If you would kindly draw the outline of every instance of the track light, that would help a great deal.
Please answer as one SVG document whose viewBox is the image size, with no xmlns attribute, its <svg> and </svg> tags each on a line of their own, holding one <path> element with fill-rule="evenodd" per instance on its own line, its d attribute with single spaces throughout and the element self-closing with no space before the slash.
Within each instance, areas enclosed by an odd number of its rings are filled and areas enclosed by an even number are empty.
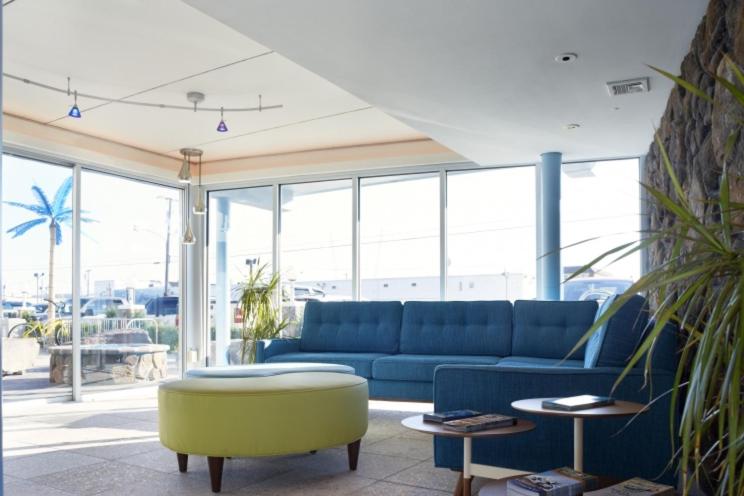
<svg viewBox="0 0 744 496">
<path fill-rule="evenodd" d="M 216 129 L 219 132 L 227 132 L 228 128 L 224 120 L 223 113 L 223 108 L 221 108 L 220 111 L 220 117 L 221 119 Z"/>
<path fill-rule="evenodd" d="M 77 104 L 77 91 L 74 91 L 74 104 L 70 109 L 68 113 L 68 116 L 74 118 L 81 118 L 81 112 Z"/>
</svg>

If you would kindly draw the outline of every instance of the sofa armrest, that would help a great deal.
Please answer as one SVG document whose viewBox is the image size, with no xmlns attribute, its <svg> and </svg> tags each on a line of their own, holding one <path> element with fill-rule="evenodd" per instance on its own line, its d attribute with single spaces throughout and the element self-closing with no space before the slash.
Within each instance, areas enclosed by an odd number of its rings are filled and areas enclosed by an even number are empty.
<svg viewBox="0 0 744 496">
<path fill-rule="evenodd" d="M 572 427 L 569 419 L 534 415 L 516 411 L 510 406 L 513 401 L 529 398 L 570 396 L 580 394 L 611 395 L 617 398 L 646 404 L 655 399 L 646 412 L 634 418 L 626 417 L 587 420 L 585 424 L 585 469 L 590 473 L 619 478 L 641 477 L 655 478 L 662 474 L 661 481 L 673 482 L 673 470 L 667 466 L 672 457 L 670 433 L 670 399 L 667 393 L 673 383 L 673 373 L 661 370 L 655 371 L 646 386 L 642 370 L 633 370 L 613 392 L 612 387 L 623 368 L 548 368 L 526 367 L 440 365 L 434 372 L 434 410 L 445 411 L 465 408 L 512 415 L 534 421 L 538 425 L 534 431 L 507 438 L 474 442 L 473 457 L 474 462 L 522 470 L 541 471 L 570 464 L 572 456 Z M 435 442 L 435 465 L 458 469 L 462 463 L 461 445 L 451 440 L 437 438 Z"/>
<path fill-rule="evenodd" d="M 299 351 L 300 339 L 292 338 L 280 338 L 276 339 L 260 340 L 256 342 L 256 363 L 263 363 L 270 357 L 282 354 L 298 352 Z"/>
</svg>

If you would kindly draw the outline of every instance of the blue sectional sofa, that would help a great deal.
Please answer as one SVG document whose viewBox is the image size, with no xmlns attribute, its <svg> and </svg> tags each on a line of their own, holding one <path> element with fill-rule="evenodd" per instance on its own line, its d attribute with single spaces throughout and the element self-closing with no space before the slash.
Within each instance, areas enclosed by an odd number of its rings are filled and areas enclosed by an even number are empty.
<svg viewBox="0 0 744 496">
<path fill-rule="evenodd" d="M 570 351 L 612 300 L 599 309 L 594 301 L 567 302 L 547 301 L 405 302 L 307 302 L 300 339 L 274 339 L 257 343 L 257 362 L 327 362 L 348 365 L 369 382 L 370 398 L 421 401 L 433 401 L 437 411 L 465 408 L 518 415 L 535 421 L 539 427 L 528 434 L 497 440 L 476 440 L 473 450 L 473 462 L 537 472 L 570 463 L 572 456 L 572 425 L 570 420 L 525 415 L 511 410 L 511 402 L 523 398 L 565 396 L 585 393 L 607 395 L 649 325 L 647 305 L 643 297 L 635 296 L 583 346 L 569 356 Z M 625 427 L 628 419 L 587 421 L 585 428 L 585 469 L 590 472 L 618 477 L 640 476 L 671 481 L 672 473 L 666 465 L 670 458 L 669 395 L 656 400 L 650 409 Z M 618 398 L 642 402 L 669 389 L 673 383 L 676 344 L 674 331 L 666 328 L 654 348 L 652 376 L 645 378 L 642 367 L 637 367 L 613 394 Z M 460 440 L 435 439 L 435 464 L 440 467 L 461 468 L 462 449 Z"/>
</svg>

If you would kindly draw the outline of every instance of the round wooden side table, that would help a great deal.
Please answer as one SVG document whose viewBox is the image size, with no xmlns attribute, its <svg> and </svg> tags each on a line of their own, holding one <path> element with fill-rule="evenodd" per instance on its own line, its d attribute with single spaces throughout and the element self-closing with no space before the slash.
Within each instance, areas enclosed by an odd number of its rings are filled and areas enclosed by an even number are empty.
<svg viewBox="0 0 744 496">
<path fill-rule="evenodd" d="M 515 401 L 510 405 L 516 410 L 537 415 L 574 418 L 574 470 L 583 471 L 583 450 L 584 428 L 584 419 L 590 419 L 634 415 L 646 412 L 646 405 L 638 403 L 618 400 L 612 405 L 573 411 L 565 411 L 542 408 L 542 402 L 547 399 L 556 399 L 554 398 L 535 398 Z"/>
<path fill-rule="evenodd" d="M 473 476 L 486 477 L 492 478 L 494 467 L 472 463 L 472 439 L 507 436 L 530 431 L 535 428 L 535 424 L 527 420 L 519 419 L 515 425 L 468 433 L 454 431 L 445 429 L 441 424 L 427 422 L 423 422 L 423 415 L 417 415 L 403 419 L 401 423 L 405 427 L 420 432 L 437 436 L 463 439 L 463 469 L 454 493 L 455 496 L 471 496 L 471 482 Z"/>
</svg>

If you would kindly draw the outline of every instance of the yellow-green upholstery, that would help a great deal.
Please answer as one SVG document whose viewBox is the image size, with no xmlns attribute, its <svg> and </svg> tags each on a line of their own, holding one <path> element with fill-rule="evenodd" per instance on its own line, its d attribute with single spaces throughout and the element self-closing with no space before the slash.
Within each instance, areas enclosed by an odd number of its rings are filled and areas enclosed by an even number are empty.
<svg viewBox="0 0 744 496">
<path fill-rule="evenodd" d="M 366 432 L 368 419 L 368 388 L 366 379 L 348 374 L 321 372 L 309 372 L 262 377 L 189 379 L 162 384 L 159 389 L 159 433 L 162 444 L 175 452 L 213 457 L 251 457 L 301 453 L 351 443 L 361 439 Z"/>
</svg>

